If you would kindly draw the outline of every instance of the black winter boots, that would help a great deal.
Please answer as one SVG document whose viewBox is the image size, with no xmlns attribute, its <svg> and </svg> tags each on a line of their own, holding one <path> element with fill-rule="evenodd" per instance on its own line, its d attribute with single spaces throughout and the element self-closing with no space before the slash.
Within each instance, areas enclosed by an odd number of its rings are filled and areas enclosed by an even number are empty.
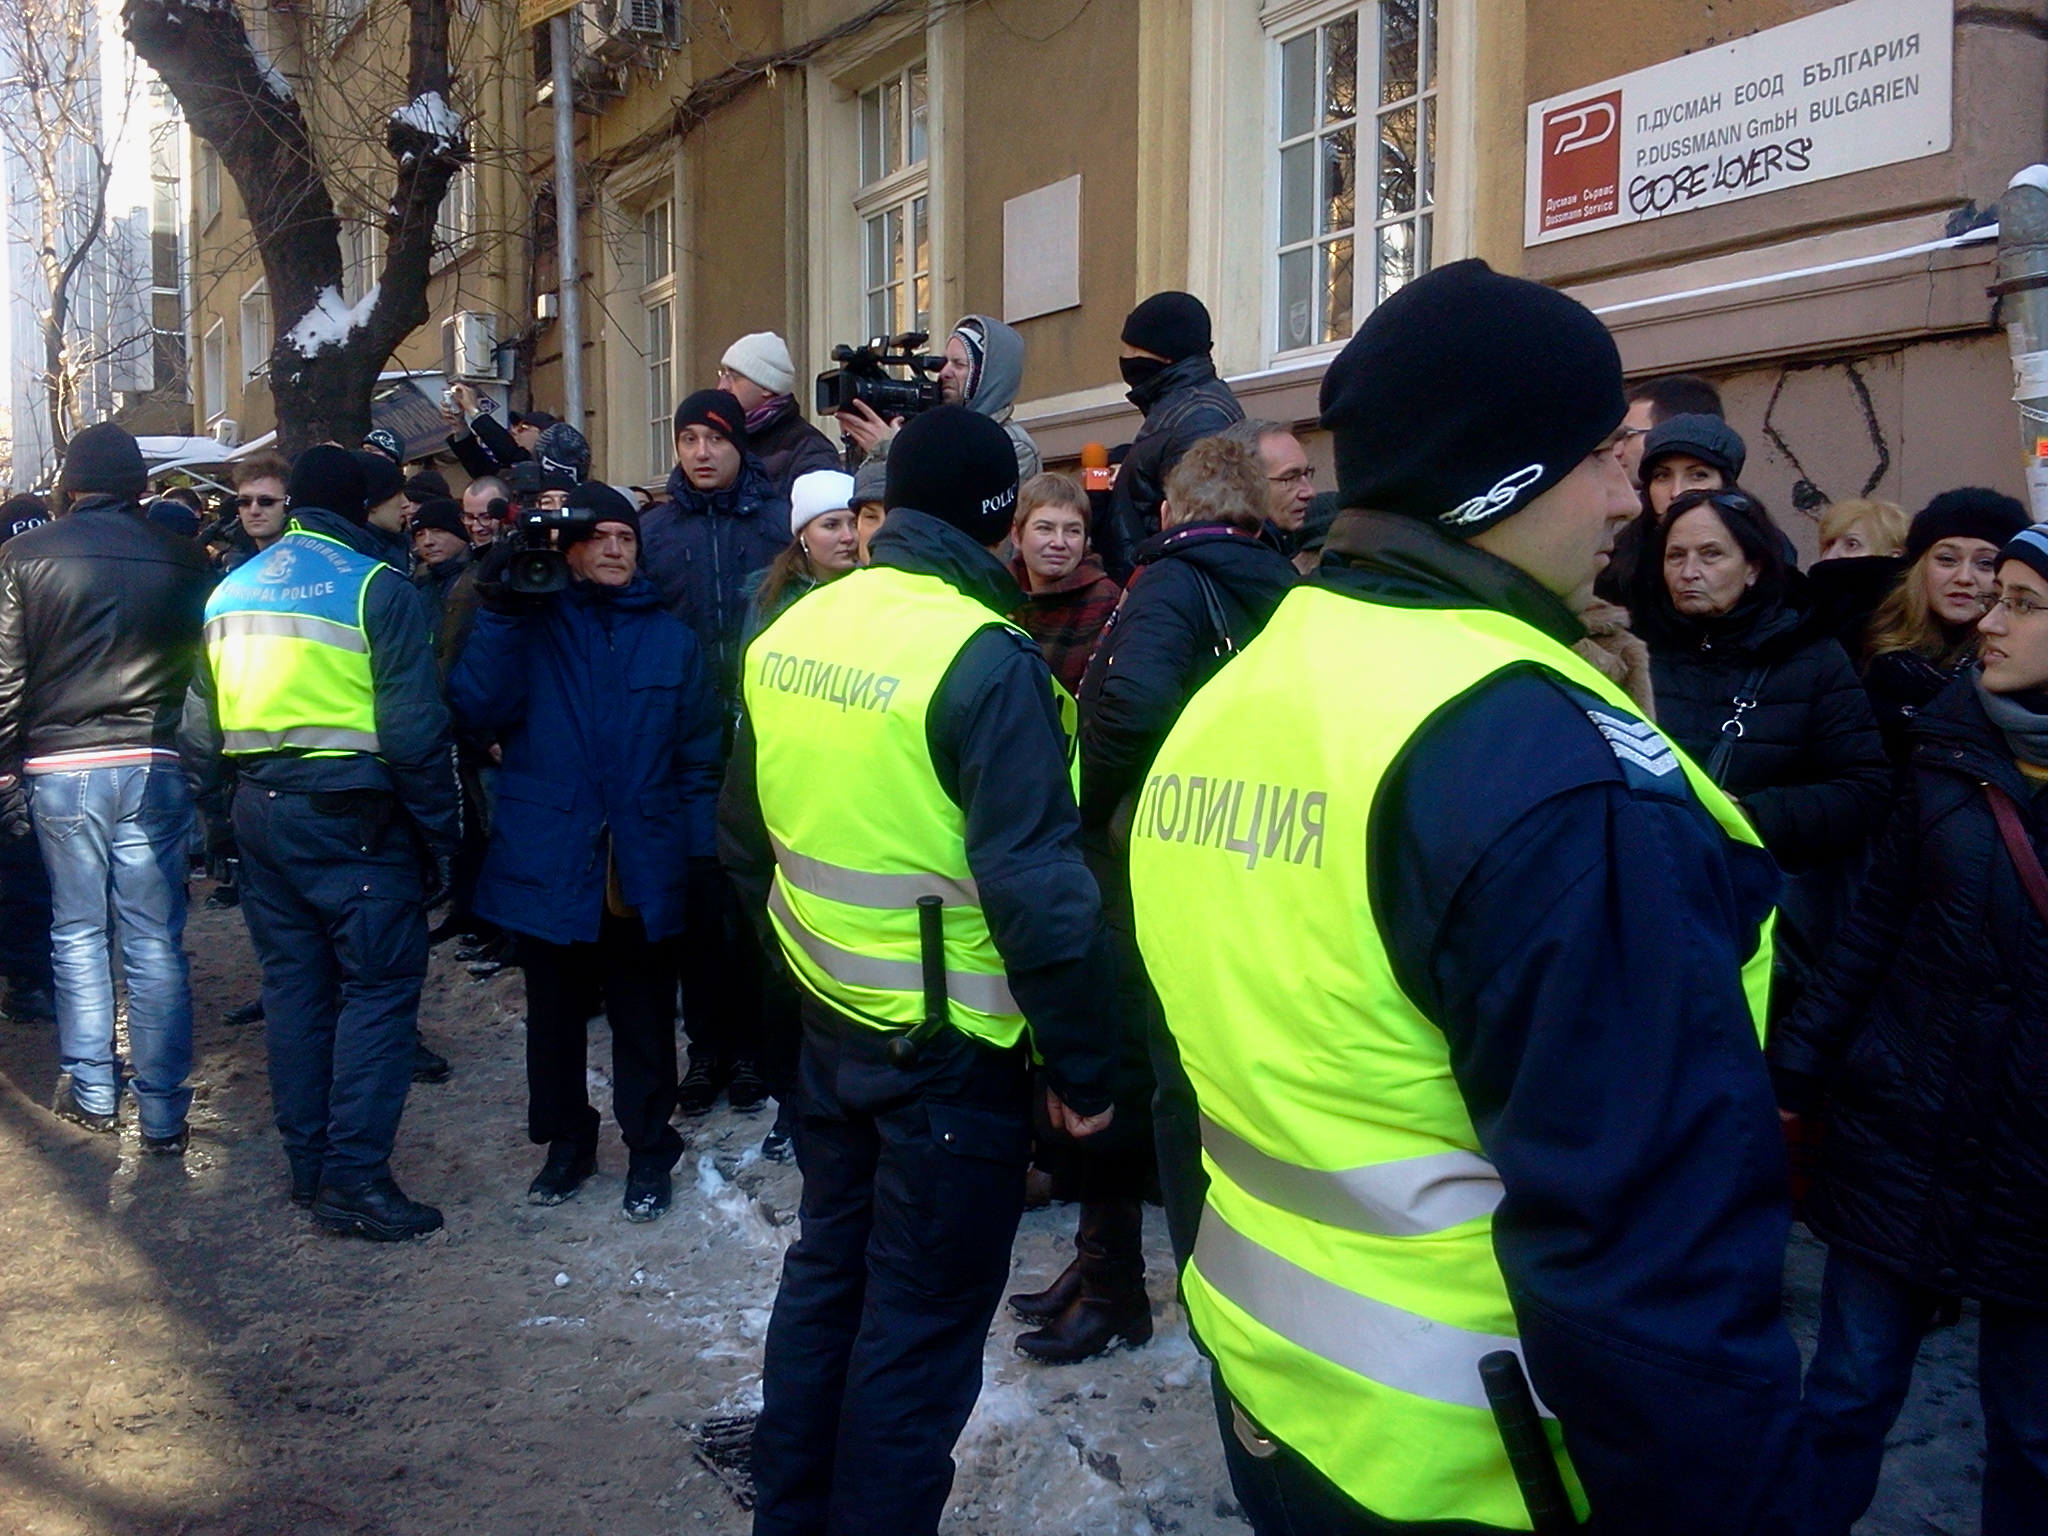
<svg viewBox="0 0 2048 1536">
<path fill-rule="evenodd" d="M 1142 1248 L 1142 1203 L 1134 1201 L 1083 1203 L 1076 1240 L 1076 1259 L 1046 1291 L 1011 1296 L 1010 1306 L 1022 1320 L 1044 1325 L 1017 1338 L 1016 1349 L 1035 1360 L 1051 1364 L 1075 1363 L 1100 1354 L 1120 1341 L 1137 1348 L 1151 1340 L 1152 1320 L 1145 1284 Z"/>
</svg>

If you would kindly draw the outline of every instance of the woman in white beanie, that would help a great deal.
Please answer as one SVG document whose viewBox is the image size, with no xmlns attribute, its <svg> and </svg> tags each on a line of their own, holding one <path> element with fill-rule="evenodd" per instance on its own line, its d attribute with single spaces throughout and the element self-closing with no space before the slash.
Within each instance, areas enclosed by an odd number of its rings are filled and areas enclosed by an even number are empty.
<svg viewBox="0 0 2048 1536">
<path fill-rule="evenodd" d="M 745 412 L 749 450 L 760 458 L 777 490 L 787 495 L 798 477 L 813 471 L 838 469 L 840 453 L 828 437 L 804 419 L 794 392 L 798 377 L 785 340 L 773 331 L 745 334 L 729 346 L 721 360 L 716 386 L 736 396 Z"/>
<path fill-rule="evenodd" d="M 760 574 L 752 592 L 746 638 L 748 643 L 803 594 L 848 573 L 859 563 L 859 548 L 853 504 L 854 476 L 838 470 L 817 470 L 798 476 L 791 490 L 791 542 Z"/>
</svg>

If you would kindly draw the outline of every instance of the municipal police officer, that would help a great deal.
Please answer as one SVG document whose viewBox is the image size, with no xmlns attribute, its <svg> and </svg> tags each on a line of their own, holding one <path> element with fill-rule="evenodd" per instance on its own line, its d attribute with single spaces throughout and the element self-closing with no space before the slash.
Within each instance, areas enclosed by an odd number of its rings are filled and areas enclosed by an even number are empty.
<svg viewBox="0 0 2048 1536">
<path fill-rule="evenodd" d="M 389 1159 L 412 1073 L 417 1008 L 427 964 L 425 902 L 441 886 L 458 837 L 459 802 L 448 718 L 419 598 L 408 580 L 377 557 L 366 526 L 366 479 L 349 451 L 320 445 L 300 454 L 286 491 L 291 521 L 283 539 L 226 577 L 206 606 L 206 654 L 188 706 L 184 747 L 204 793 L 217 792 L 228 759 L 238 774 L 232 816 L 242 858 L 243 909 L 260 960 L 274 1108 L 291 1170 L 291 1199 L 327 1228 L 390 1242 L 439 1229 L 440 1211 L 407 1198 L 391 1176 Z"/>
<path fill-rule="evenodd" d="M 998 423 L 960 407 L 938 407 L 903 427 L 887 463 L 887 519 L 871 542 L 874 564 L 802 598 L 750 645 L 743 662 L 745 715 L 721 806 L 721 851 L 746 900 L 765 916 L 801 990 L 804 1027 L 796 1147 L 804 1178 L 800 1238 L 789 1251 L 766 1343 L 762 1410 L 754 1441 L 757 1533 L 933 1533 L 952 1482 L 951 1448 L 979 1392 L 981 1353 L 1019 1219 L 1030 1135 L 1029 1056 L 1043 1056 L 1050 1118 L 1075 1137 L 1109 1124 L 1116 1031 L 1101 1009 L 1114 984 L 1097 890 L 1080 857 L 1068 762 L 1072 701 L 1055 685 L 1035 644 L 1001 619 L 1021 598 L 993 549 L 1007 536 L 1017 488 L 1016 456 Z M 937 898 L 938 931 L 926 936 L 922 898 Z"/>
<path fill-rule="evenodd" d="M 1198 1098 L 1210 1189 L 1184 1286 L 1192 1321 L 1217 1366 L 1220 1423 L 1239 1496 L 1259 1533 L 1529 1530 L 1534 1503 L 1516 1484 L 1477 1368 L 1482 1356 L 1511 1349 L 1525 1357 L 1558 1469 L 1550 1490 L 1607 1535 L 1799 1531 L 1804 1482 L 1796 1350 L 1779 1313 L 1788 1212 L 1784 1153 L 1760 1044 L 1777 874 L 1739 808 L 1574 651 L 1577 609 L 1635 501 L 1615 450 L 1625 409 L 1618 353 L 1600 322 L 1570 298 L 1466 260 L 1419 279 L 1372 313 L 1326 376 L 1321 395 L 1345 501 L 1316 578 L 1284 600 L 1263 634 L 1191 702 L 1152 767 L 1132 824 L 1131 872 L 1141 946 Z"/>
</svg>

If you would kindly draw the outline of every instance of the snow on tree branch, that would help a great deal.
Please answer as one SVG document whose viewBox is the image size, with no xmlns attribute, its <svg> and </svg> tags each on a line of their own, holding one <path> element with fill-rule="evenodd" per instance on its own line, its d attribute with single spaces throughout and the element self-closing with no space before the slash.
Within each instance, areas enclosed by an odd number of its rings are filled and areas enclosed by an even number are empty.
<svg viewBox="0 0 2048 1536">
<path fill-rule="evenodd" d="M 355 334 L 366 327 L 380 298 L 381 284 L 373 284 L 354 306 L 347 304 L 338 288 L 329 285 L 317 295 L 313 306 L 281 339 L 281 345 L 309 358 L 322 350 L 346 345 Z"/>
</svg>

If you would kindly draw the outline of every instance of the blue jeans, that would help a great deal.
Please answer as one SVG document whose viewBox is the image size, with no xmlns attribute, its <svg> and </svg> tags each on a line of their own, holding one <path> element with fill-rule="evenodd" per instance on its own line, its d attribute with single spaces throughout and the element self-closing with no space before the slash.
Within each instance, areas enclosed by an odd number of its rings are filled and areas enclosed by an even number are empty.
<svg viewBox="0 0 2048 1536">
<path fill-rule="evenodd" d="M 28 780 L 34 823 L 51 886 L 53 962 L 60 1062 L 80 1106 L 93 1113 L 114 1113 L 122 1080 L 115 1042 L 115 997 L 109 949 L 110 932 L 116 937 L 127 991 L 132 1083 L 144 1135 L 171 1136 L 184 1126 L 191 1098 L 192 1011 L 183 933 L 186 916 L 186 843 L 194 813 L 180 765 L 166 762 L 144 766 L 101 767 L 36 775 Z"/>
<path fill-rule="evenodd" d="M 1818 1345 L 1805 1379 L 1804 1405 L 1814 1450 L 1818 1536 L 1845 1536 L 1869 1506 L 1877 1486 L 1885 1441 L 1904 1403 L 1921 1340 L 1941 1297 L 1832 1247 L 1824 1274 Z M 1982 1536 L 2038 1536 L 2048 1529 L 2048 1312 L 1985 1301 L 1981 1307 L 1978 1377 L 1988 1437 L 1983 1488 Z"/>
</svg>

